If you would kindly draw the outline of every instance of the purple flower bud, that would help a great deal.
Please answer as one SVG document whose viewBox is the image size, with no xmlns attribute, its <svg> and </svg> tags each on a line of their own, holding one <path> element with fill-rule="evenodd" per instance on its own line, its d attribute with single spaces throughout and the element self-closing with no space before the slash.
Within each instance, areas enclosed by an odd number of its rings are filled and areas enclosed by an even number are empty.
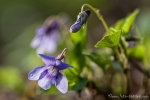
<svg viewBox="0 0 150 100">
<path fill-rule="evenodd" d="M 82 26 L 82 24 L 77 22 L 75 22 L 70 28 L 70 33 L 75 33 L 80 30 L 80 29 Z"/>
<path fill-rule="evenodd" d="M 85 11 L 88 17 L 90 16 L 91 12 L 90 10 L 87 10 Z"/>
<path fill-rule="evenodd" d="M 39 54 L 39 55 L 45 64 L 45 66 L 43 66 L 37 67 L 30 72 L 29 71 L 28 78 L 30 80 L 38 80 L 38 85 L 45 90 L 50 89 L 48 88 L 52 88 L 51 87 L 54 83 L 56 87 L 60 92 L 65 93 L 68 91 L 68 82 L 67 78 L 60 73 L 59 70 L 62 70 L 68 68 L 72 68 L 72 66 L 69 66 L 71 65 L 65 63 L 58 59 L 53 57 L 54 56 L 48 56 L 41 54 Z"/>
<path fill-rule="evenodd" d="M 87 20 L 90 15 L 91 11 L 90 13 L 90 10 L 85 10 L 87 11 L 84 11 L 80 13 L 79 13 L 77 21 L 70 27 L 70 33 L 74 33 L 78 31 L 79 31 L 83 24 L 85 24 Z"/>
</svg>

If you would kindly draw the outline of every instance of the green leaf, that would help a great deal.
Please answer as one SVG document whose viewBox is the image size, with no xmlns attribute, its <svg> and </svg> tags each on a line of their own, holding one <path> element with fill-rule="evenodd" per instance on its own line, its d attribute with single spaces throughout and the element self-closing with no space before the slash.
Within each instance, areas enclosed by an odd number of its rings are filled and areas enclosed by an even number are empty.
<svg viewBox="0 0 150 100">
<path fill-rule="evenodd" d="M 72 68 L 70 68 L 66 69 L 64 73 L 67 78 L 69 82 L 69 89 L 72 90 L 78 90 L 83 88 L 86 84 L 87 80 L 83 79 L 85 78 L 80 77 L 81 73 L 82 73 L 83 69 L 85 66 L 85 57 L 82 53 L 82 52 L 85 48 L 86 38 L 86 27 L 82 27 L 77 33 L 74 33 L 70 34 L 71 38 L 72 41 L 74 45 L 71 50 L 70 50 L 67 58 L 69 62 L 70 65 L 74 67 Z"/>
<path fill-rule="evenodd" d="M 69 90 L 79 90 L 85 87 L 86 84 L 88 80 L 87 78 L 83 78 L 79 76 L 81 75 L 77 75 L 72 71 L 74 71 L 76 70 L 68 69 L 66 70 L 65 71 L 65 76 L 67 77 L 69 86 Z"/>
<path fill-rule="evenodd" d="M 113 29 L 115 28 L 110 28 L 110 33 L 106 35 L 99 41 L 98 42 L 95 46 L 96 48 L 101 47 L 108 47 L 112 48 L 118 45 L 121 37 L 122 32 L 119 30 Z"/>
<path fill-rule="evenodd" d="M 59 92 L 55 85 L 53 84 L 51 88 L 47 90 L 45 90 L 39 87 L 38 90 L 39 93 L 43 93 L 42 92 L 50 94 L 48 93 L 53 94 L 59 93 Z"/>
<path fill-rule="evenodd" d="M 85 80 L 79 80 L 83 78 L 80 77 L 80 75 L 82 72 L 85 65 L 85 58 L 83 54 L 82 55 L 82 51 L 81 48 L 79 44 L 77 44 L 76 47 L 69 52 L 69 57 L 68 55 L 69 63 L 72 67 L 73 65 L 73 68 L 69 68 L 64 71 L 64 73 L 67 78 L 69 82 L 68 85 L 69 83 L 69 89 L 72 90 L 78 90 L 82 89 L 85 85 L 83 85 L 87 83 L 86 82 Z"/>
<path fill-rule="evenodd" d="M 69 52 L 68 56 L 69 64 L 72 66 L 74 67 L 70 69 L 70 70 L 77 75 L 81 75 L 80 74 L 82 71 L 85 65 L 85 58 L 83 54 L 82 53 L 82 46 L 79 42 L 78 45 L 77 43 L 75 47 L 74 45 L 74 48 L 70 51 Z M 65 69 L 68 70 L 69 70 L 69 69 Z"/>
<path fill-rule="evenodd" d="M 114 59 L 109 56 L 103 55 L 105 54 L 101 55 L 100 55 L 95 52 L 84 52 L 83 54 L 90 58 L 90 59 L 103 69 L 104 69 L 106 65 L 110 64 L 113 60 Z"/>
<path fill-rule="evenodd" d="M 74 90 L 79 90 L 83 89 L 86 85 L 88 81 L 88 79 L 86 78 L 80 78 L 82 77 L 78 78 L 79 79 L 73 82 L 76 84 L 72 85 L 74 84 L 69 84 L 73 86 L 68 86 L 72 88 L 69 89 Z M 71 82 L 71 81 L 70 80 L 70 82 Z"/>
<path fill-rule="evenodd" d="M 67 70 L 65 71 L 70 70 L 78 76 L 79 76 L 82 71 L 84 66 L 85 66 L 85 58 L 83 54 L 82 55 L 82 51 L 85 49 L 86 35 L 86 28 L 85 26 L 81 28 L 77 33 L 73 33 L 69 36 L 71 36 L 71 39 L 74 44 L 74 45 L 71 50 L 70 49 L 67 59 L 68 57 L 69 63 L 69 64 L 73 66 L 75 68 L 69 69 L 65 69 Z"/>
<path fill-rule="evenodd" d="M 125 19 L 124 18 L 119 20 L 118 20 L 115 25 L 114 28 L 117 30 L 121 30 L 124 23 L 125 23 Z"/>
<path fill-rule="evenodd" d="M 128 55 L 131 57 L 133 57 L 141 61 L 144 61 L 145 59 L 146 54 L 146 50 L 144 45 L 138 45 L 129 49 L 128 50 Z"/>
<path fill-rule="evenodd" d="M 83 89 L 86 85 L 88 81 L 88 79 L 87 78 L 83 78 L 79 77 L 74 79 L 72 77 L 72 80 L 69 80 L 69 90 L 79 90 Z"/>
<path fill-rule="evenodd" d="M 72 41 L 75 45 L 79 43 L 82 44 L 83 48 L 85 46 L 86 40 L 86 36 L 87 30 L 86 29 L 86 25 L 84 25 L 79 31 L 75 33 L 71 33 L 70 36 Z"/>
<path fill-rule="evenodd" d="M 128 34 L 136 17 L 139 12 L 139 9 L 136 9 L 136 10 L 125 18 L 121 19 L 118 21 L 116 23 L 114 27 L 114 28 L 118 30 L 122 30 L 123 34 Z"/>
<path fill-rule="evenodd" d="M 139 12 L 139 10 L 137 9 L 127 17 L 124 24 L 123 23 L 122 29 L 123 33 L 128 34 L 131 28 L 134 21 L 136 17 Z"/>
</svg>

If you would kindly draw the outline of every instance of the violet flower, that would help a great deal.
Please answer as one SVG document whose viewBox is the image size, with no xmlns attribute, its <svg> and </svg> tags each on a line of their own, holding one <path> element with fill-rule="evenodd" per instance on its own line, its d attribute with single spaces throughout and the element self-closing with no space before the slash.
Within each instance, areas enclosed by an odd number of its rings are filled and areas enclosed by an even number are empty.
<svg viewBox="0 0 150 100">
<path fill-rule="evenodd" d="M 41 53 L 53 53 L 55 52 L 57 48 L 57 44 L 60 38 L 60 32 L 58 22 L 55 20 L 50 20 L 47 25 L 43 25 L 37 28 L 36 32 L 36 36 L 34 38 L 31 43 L 31 47 L 33 48 L 37 48 L 37 52 L 38 54 Z"/>
<path fill-rule="evenodd" d="M 70 28 L 70 33 L 74 33 L 78 31 L 79 31 L 83 24 L 85 24 L 87 20 L 90 15 L 91 11 L 90 13 L 90 10 L 85 10 L 87 11 L 82 11 L 84 12 L 79 13 L 78 17 L 76 21 Z"/>
<path fill-rule="evenodd" d="M 56 59 L 52 56 L 47 56 L 43 54 L 39 54 L 39 55 L 45 64 L 45 66 L 41 66 L 37 67 L 30 72 L 29 71 L 28 78 L 30 80 L 38 80 L 38 84 L 42 89 L 46 90 L 50 88 L 51 88 L 51 87 L 54 83 L 56 87 L 60 92 L 65 93 L 67 92 L 68 88 L 68 82 L 67 78 L 60 73 L 59 70 L 62 70 L 68 68 L 72 68 L 72 66 L 61 61 L 64 57 L 65 48 L 64 51 L 59 55 L 58 56 Z"/>
</svg>

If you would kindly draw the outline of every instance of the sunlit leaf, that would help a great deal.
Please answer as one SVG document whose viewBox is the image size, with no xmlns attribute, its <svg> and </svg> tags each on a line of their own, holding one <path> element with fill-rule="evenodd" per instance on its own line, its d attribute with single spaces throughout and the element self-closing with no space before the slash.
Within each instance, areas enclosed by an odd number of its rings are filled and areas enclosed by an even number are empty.
<svg viewBox="0 0 150 100">
<path fill-rule="evenodd" d="M 118 20 L 114 26 L 115 29 L 117 30 L 121 30 L 124 23 L 125 23 L 125 19 L 124 18 L 119 20 Z"/>
<path fill-rule="evenodd" d="M 82 73 L 83 68 L 85 65 L 85 58 L 83 54 L 82 55 L 82 51 L 81 44 L 79 43 L 70 51 L 69 52 L 68 58 L 69 62 L 70 65 L 74 67 L 69 70 L 73 70 L 71 71 L 75 73 L 78 75 L 80 75 L 81 71 Z M 68 70 L 70 69 L 65 69 Z"/>
<path fill-rule="evenodd" d="M 86 38 L 86 34 L 87 30 L 86 29 L 86 25 L 84 25 L 79 31 L 75 33 L 71 33 L 70 36 L 72 41 L 75 45 L 79 43 L 83 46 L 85 46 Z"/>
<path fill-rule="evenodd" d="M 137 9 L 126 18 L 124 23 L 122 27 L 122 29 L 123 33 L 128 34 L 131 28 L 134 21 L 136 17 L 139 12 L 139 10 Z"/>
<path fill-rule="evenodd" d="M 82 49 L 83 51 L 85 47 L 83 46 L 85 46 L 86 38 L 86 27 L 84 27 L 80 29 L 77 33 L 73 33 L 70 35 L 73 43 L 74 43 L 74 45 L 70 51 L 69 50 L 68 56 L 69 64 L 73 66 L 75 68 L 70 69 L 70 70 L 75 73 L 78 75 L 80 75 L 80 72 L 81 74 L 83 68 L 85 64 L 85 58 L 83 54 L 82 53 Z M 69 70 L 69 69 L 68 69 L 65 70 Z"/>
<path fill-rule="evenodd" d="M 119 30 L 117 30 L 113 28 L 111 28 L 110 31 L 110 33 L 106 35 L 99 41 L 97 43 L 95 46 L 96 48 L 101 47 L 110 47 L 110 48 L 114 47 L 118 45 L 121 37 L 121 33 L 123 33 Z"/>
<path fill-rule="evenodd" d="M 131 28 L 136 17 L 139 12 L 139 9 L 136 9 L 136 10 L 125 18 L 119 20 L 119 22 L 118 20 L 114 26 L 114 28 L 118 30 L 122 30 L 123 34 L 128 34 Z"/>
<path fill-rule="evenodd" d="M 74 49 L 71 49 L 73 50 L 69 52 L 69 57 L 68 55 L 69 63 L 69 64 L 73 66 L 73 68 L 70 68 L 66 69 L 64 73 L 67 78 L 69 82 L 69 87 L 70 89 L 74 89 L 74 87 L 79 87 L 75 85 L 79 85 L 77 83 L 83 82 L 82 81 L 82 80 L 77 79 L 80 78 L 80 75 L 83 70 L 83 69 L 85 65 L 85 58 L 81 51 L 82 51 L 79 43 Z"/>
<path fill-rule="evenodd" d="M 146 51 L 145 46 L 141 45 L 138 45 L 129 49 L 128 50 L 128 55 L 142 61 L 144 60 L 146 55 Z"/>
<path fill-rule="evenodd" d="M 81 72 L 82 74 L 83 69 L 85 66 L 85 57 L 82 53 L 82 52 L 85 48 L 86 38 L 86 27 L 84 27 L 80 29 L 81 30 L 76 33 L 74 33 L 70 34 L 71 38 L 72 41 L 74 45 L 70 51 L 69 50 L 68 55 L 67 57 L 70 65 L 74 67 L 72 68 L 66 69 L 64 73 L 67 78 L 69 82 L 69 88 L 70 90 L 75 89 L 73 90 L 78 90 L 82 88 L 83 88 L 83 87 L 86 82 L 83 77 L 83 80 L 80 76 Z"/>
</svg>

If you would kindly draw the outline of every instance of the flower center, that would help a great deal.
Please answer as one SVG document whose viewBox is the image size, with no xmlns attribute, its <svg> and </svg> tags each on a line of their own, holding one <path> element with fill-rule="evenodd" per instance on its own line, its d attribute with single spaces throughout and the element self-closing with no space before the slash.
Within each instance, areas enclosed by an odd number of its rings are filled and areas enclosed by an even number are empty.
<svg viewBox="0 0 150 100">
<path fill-rule="evenodd" d="M 55 66 L 52 66 L 52 71 L 53 71 L 57 68 Z"/>
<path fill-rule="evenodd" d="M 50 75 L 51 76 L 56 76 L 58 72 L 58 69 L 54 66 L 49 66 L 48 72 Z"/>
</svg>

